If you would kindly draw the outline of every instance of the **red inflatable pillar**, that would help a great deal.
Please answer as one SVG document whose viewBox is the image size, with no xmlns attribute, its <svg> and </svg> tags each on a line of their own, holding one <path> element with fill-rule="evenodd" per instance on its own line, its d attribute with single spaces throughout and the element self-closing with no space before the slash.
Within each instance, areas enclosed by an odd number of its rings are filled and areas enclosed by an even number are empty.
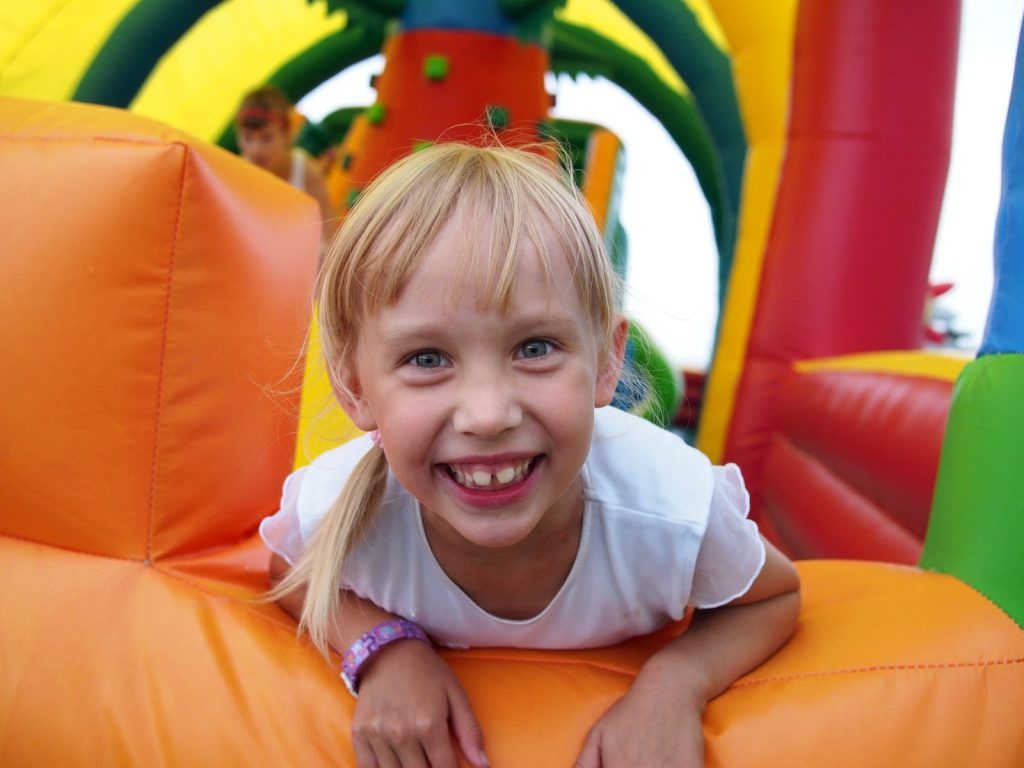
<svg viewBox="0 0 1024 768">
<path fill-rule="evenodd" d="M 777 425 L 779 388 L 793 360 L 874 350 L 905 349 L 920 347 L 923 309 L 929 268 L 948 166 L 959 27 L 958 0 L 802 0 L 798 11 L 791 115 L 786 153 L 749 346 L 724 455 L 742 466 L 751 487 L 755 513 L 760 512 L 758 488 L 768 438 Z M 761 517 L 769 536 L 772 522 Z"/>
</svg>

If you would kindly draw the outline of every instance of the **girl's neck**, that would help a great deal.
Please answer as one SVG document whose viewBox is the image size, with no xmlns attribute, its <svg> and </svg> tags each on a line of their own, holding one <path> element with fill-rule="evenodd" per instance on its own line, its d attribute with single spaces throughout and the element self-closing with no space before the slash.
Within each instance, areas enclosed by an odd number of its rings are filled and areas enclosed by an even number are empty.
<svg viewBox="0 0 1024 768">
<path fill-rule="evenodd" d="M 449 577 L 482 609 L 497 617 L 513 620 L 530 619 L 542 612 L 556 596 L 569 575 L 577 558 L 583 529 L 583 498 L 581 487 L 564 509 L 545 517 L 528 538 L 511 547 L 484 549 L 436 528 L 425 520 L 424 529 L 436 560 Z"/>
</svg>

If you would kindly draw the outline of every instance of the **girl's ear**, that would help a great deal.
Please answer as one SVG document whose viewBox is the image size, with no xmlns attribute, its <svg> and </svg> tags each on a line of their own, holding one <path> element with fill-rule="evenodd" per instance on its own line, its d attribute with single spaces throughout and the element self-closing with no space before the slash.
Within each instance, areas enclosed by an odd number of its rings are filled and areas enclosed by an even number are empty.
<svg viewBox="0 0 1024 768">
<path fill-rule="evenodd" d="M 331 384 L 333 392 L 340 405 L 356 427 L 365 432 L 371 431 L 377 428 L 376 420 L 369 402 L 363 397 L 359 383 L 356 377 L 345 372 L 335 370 L 331 376 Z"/>
<path fill-rule="evenodd" d="M 610 404 L 614 396 L 617 384 L 623 367 L 629 328 L 629 323 L 623 316 L 619 316 L 613 331 L 611 343 L 602 366 L 598 372 L 597 384 L 595 395 L 595 407 L 602 407 Z"/>
</svg>

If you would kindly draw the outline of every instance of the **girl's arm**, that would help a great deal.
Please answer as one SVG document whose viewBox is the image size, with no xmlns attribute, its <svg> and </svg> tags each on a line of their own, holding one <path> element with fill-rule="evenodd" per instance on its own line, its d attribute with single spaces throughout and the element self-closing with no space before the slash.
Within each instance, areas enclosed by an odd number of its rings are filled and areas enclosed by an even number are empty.
<svg viewBox="0 0 1024 768">
<path fill-rule="evenodd" d="M 327 189 L 324 176 L 316 160 L 311 159 L 306 161 L 305 174 L 306 190 L 317 202 L 321 212 L 324 248 L 329 243 L 339 223 L 339 216 L 332 206 Z"/>
<path fill-rule="evenodd" d="M 785 643 L 795 629 L 800 606 L 799 579 L 794 565 L 766 540 L 766 563 L 748 592 L 725 607 L 696 612 L 690 628 L 647 661 L 628 692 L 591 729 L 576 764 L 580 768 L 634 768 L 638 766 L 704 766 L 701 715 L 707 703 L 726 690 L 731 683 L 766 660 Z"/>
<path fill-rule="evenodd" d="M 446 663 L 427 644 L 417 641 L 399 641 L 381 648 L 361 669 L 358 701 L 352 723 L 352 742 L 359 768 L 384 766 L 456 768 L 457 762 L 451 739 L 453 733 L 468 761 L 476 768 L 484 768 L 488 765 L 482 744 L 482 731 L 475 718 L 464 690 Z M 379 624 L 397 617 L 353 593 L 342 590 L 337 618 L 329 633 L 330 646 L 341 654 L 356 640 Z M 305 594 L 296 592 L 279 601 L 279 605 L 297 621 L 301 614 Z M 269 568 L 272 582 L 277 582 L 289 569 L 288 562 L 274 553 Z"/>
</svg>

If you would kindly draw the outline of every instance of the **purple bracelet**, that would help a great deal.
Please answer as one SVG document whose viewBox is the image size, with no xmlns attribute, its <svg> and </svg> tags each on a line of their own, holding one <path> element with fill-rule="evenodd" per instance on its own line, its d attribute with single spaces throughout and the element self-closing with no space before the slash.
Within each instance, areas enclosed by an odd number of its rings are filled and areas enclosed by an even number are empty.
<svg viewBox="0 0 1024 768">
<path fill-rule="evenodd" d="M 357 698 L 360 673 L 365 663 L 384 646 L 400 639 L 415 639 L 430 644 L 430 640 L 422 628 L 407 619 L 401 618 L 387 621 L 375 627 L 354 642 L 343 656 L 341 675 L 349 692 Z"/>
</svg>

